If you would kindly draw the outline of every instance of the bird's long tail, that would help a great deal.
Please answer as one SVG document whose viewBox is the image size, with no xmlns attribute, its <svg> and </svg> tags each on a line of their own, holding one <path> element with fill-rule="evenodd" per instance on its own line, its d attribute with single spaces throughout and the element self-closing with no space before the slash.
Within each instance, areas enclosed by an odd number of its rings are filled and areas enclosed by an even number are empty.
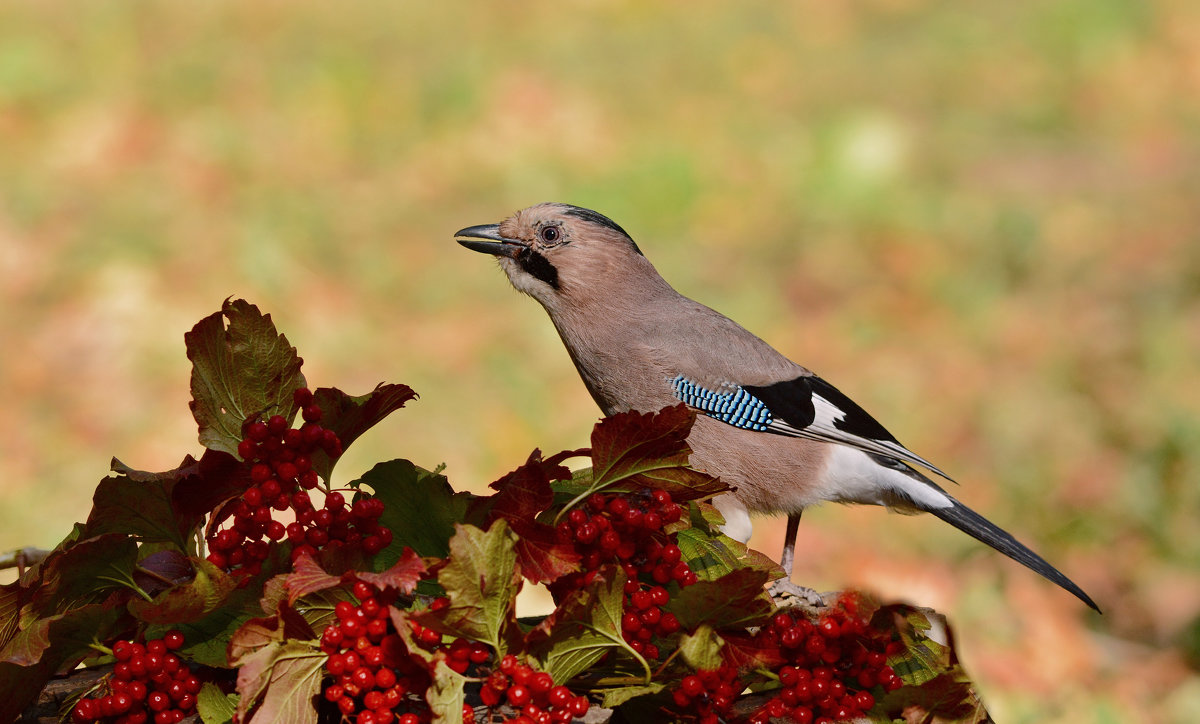
<svg viewBox="0 0 1200 724">
<path fill-rule="evenodd" d="M 1101 611 L 1093 600 L 1074 582 L 1008 533 L 958 501 L 947 495 L 953 503 L 953 506 L 924 508 L 930 513 L 1027 567 L 1071 593 L 1097 612 Z"/>
</svg>

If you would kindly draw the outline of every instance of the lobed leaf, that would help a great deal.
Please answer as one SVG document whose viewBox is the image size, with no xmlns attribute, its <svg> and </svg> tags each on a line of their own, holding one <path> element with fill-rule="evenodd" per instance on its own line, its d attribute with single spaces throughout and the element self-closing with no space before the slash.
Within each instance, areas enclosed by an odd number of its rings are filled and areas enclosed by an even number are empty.
<svg viewBox="0 0 1200 724">
<path fill-rule="evenodd" d="M 636 657 L 623 638 L 621 624 L 623 614 L 625 574 L 619 567 L 603 568 L 592 584 L 573 594 L 527 636 L 527 646 L 531 653 L 538 658 L 541 670 L 551 674 L 555 682 L 564 683 L 591 667 L 614 648 L 628 650 Z"/>
<path fill-rule="evenodd" d="M 295 415 L 293 391 L 306 384 L 301 371 L 302 360 L 283 334 L 277 332 L 269 315 L 263 315 L 256 306 L 240 299 L 225 301 L 221 311 L 203 319 L 184 336 L 187 355 L 192 362 L 191 390 L 193 398 L 189 405 L 199 427 L 199 440 L 206 448 L 223 451 L 236 456 L 245 421 L 261 414 L 278 414 L 290 421 Z"/>
<path fill-rule="evenodd" d="M 679 643 L 679 651 L 685 662 L 694 670 L 709 670 L 719 668 L 722 662 L 722 649 L 725 642 L 709 624 L 705 623 L 698 626 L 694 632 L 683 635 Z"/>
<path fill-rule="evenodd" d="M 486 531 L 467 525 L 455 525 L 455 535 L 451 538 L 449 560 L 437 576 L 450 601 L 450 606 L 436 616 L 436 625 L 448 633 L 489 644 L 502 657 L 506 649 L 506 628 L 515 620 L 514 611 L 516 594 L 520 587 L 520 574 L 516 566 L 515 541 L 506 521 L 498 520 Z M 419 619 L 423 623 L 435 621 L 426 616 Z"/>
<path fill-rule="evenodd" d="M 548 460 L 541 460 L 540 451 L 535 449 L 523 465 L 490 485 L 499 492 L 484 500 L 490 507 L 486 520 L 504 519 L 517 535 L 516 550 L 519 567 L 523 575 L 533 582 L 549 582 L 578 570 L 581 557 L 572 544 L 559 541 L 553 527 L 537 521 L 537 516 L 550 507 L 555 501 L 551 483 L 572 478 L 572 472 L 558 463 L 565 456 L 573 455 L 576 451 L 561 453 Z"/>
<path fill-rule="evenodd" d="M 432 721 L 437 724 L 460 724 L 463 720 L 463 706 L 465 702 L 465 677 L 452 670 L 443 660 L 438 660 L 433 670 L 431 683 L 425 694 L 426 701 L 429 705 L 433 716 Z"/>
<path fill-rule="evenodd" d="M 414 592 L 418 583 L 426 576 L 428 569 L 425 561 L 410 548 L 406 546 L 402 551 L 398 560 L 388 569 L 380 573 L 360 572 L 355 574 L 358 579 L 374 585 L 380 589 L 391 588 L 398 590 L 402 595 L 411 596 Z"/>
<path fill-rule="evenodd" d="M 86 524 L 86 536 L 91 537 L 108 533 L 117 533 L 134 536 L 145 542 L 170 542 L 181 550 L 185 548 L 191 533 L 203 521 L 203 512 L 187 514 L 175 507 L 174 498 L 176 485 L 187 478 L 199 476 L 200 464 L 189 455 L 173 470 L 157 473 L 136 471 L 114 458 L 110 468 L 119 475 L 102 479 L 93 496 L 93 506 Z"/>
<path fill-rule="evenodd" d="M 293 572 L 284 577 L 288 604 L 294 604 L 300 597 L 330 588 L 341 586 L 344 582 L 343 577 L 329 574 L 317 564 L 310 554 L 304 552 L 293 563 Z"/>
<path fill-rule="evenodd" d="M 368 394 L 355 397 L 350 396 L 336 388 L 320 388 L 314 391 L 314 402 L 322 409 L 321 426 L 336 433 L 344 449 L 348 449 L 351 443 L 376 424 L 417 396 L 411 388 L 402 384 L 381 384 Z M 313 468 L 328 481 L 336 461 L 321 450 L 316 450 L 311 456 Z"/>
<path fill-rule="evenodd" d="M 240 696 L 236 711 L 238 720 L 247 724 L 314 724 L 317 720 L 316 698 L 320 692 L 327 655 L 315 647 L 315 642 L 286 640 L 270 643 L 241 656 L 232 662 L 238 667 L 237 690 Z"/>
<path fill-rule="evenodd" d="M 592 480 L 590 492 L 617 486 L 650 487 L 669 491 L 677 502 L 708 497 L 728 489 L 728 485 L 718 479 L 690 468 L 689 461 L 691 450 L 686 441 L 696 415 L 681 403 L 652 413 L 626 412 L 602 419 L 594 428 L 592 435 Z"/>
</svg>

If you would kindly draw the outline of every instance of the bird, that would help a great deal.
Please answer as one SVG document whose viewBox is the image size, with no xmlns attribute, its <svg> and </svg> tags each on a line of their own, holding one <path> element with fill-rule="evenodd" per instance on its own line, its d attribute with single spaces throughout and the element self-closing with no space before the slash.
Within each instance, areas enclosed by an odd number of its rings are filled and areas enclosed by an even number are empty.
<svg viewBox="0 0 1200 724">
<path fill-rule="evenodd" d="M 691 467 L 720 478 L 734 489 L 712 501 L 725 518 L 724 533 L 746 543 L 752 530 L 751 514 L 787 514 L 788 521 L 780 564 L 790 582 L 799 521 L 803 510 L 822 502 L 877 505 L 903 513 L 930 513 L 1057 584 L 1098 612 L 1098 606 L 1077 584 L 1004 530 L 954 498 L 925 472 L 954 483 L 946 473 L 906 447 L 859 405 L 815 373 L 788 358 L 735 321 L 677 292 L 658 272 L 629 234 L 609 217 L 586 208 L 562 203 L 542 203 L 519 211 L 501 222 L 459 229 L 454 240 L 467 249 L 495 256 L 512 285 L 544 306 L 588 392 L 606 416 L 629 411 L 651 412 L 682 403 L 697 413 L 688 440 Z"/>
</svg>

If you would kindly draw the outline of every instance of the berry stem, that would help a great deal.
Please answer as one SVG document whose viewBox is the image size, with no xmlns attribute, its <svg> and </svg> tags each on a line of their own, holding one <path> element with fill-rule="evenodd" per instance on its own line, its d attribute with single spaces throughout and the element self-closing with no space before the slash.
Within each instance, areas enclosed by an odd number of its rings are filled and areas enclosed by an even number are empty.
<svg viewBox="0 0 1200 724">
<path fill-rule="evenodd" d="M 119 569 L 115 566 L 109 565 L 118 574 L 115 576 L 107 576 L 99 575 L 95 577 L 99 580 L 105 580 L 130 589 L 136 593 L 149 603 L 154 599 L 137 585 L 130 575 Z"/>
<path fill-rule="evenodd" d="M 619 636 L 615 636 L 596 627 L 589 624 L 582 624 L 584 628 L 591 630 L 594 633 L 612 642 L 632 655 L 641 665 L 644 671 L 645 675 L 640 683 L 644 685 L 648 685 L 652 682 L 653 673 L 646 659 L 638 652 L 631 647 L 624 639 Z"/>
</svg>

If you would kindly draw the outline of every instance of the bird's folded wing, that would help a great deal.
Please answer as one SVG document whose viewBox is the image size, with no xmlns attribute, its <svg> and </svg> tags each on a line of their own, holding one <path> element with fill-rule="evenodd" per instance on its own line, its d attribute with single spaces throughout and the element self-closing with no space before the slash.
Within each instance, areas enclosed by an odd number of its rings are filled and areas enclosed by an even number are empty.
<svg viewBox="0 0 1200 724">
<path fill-rule="evenodd" d="M 845 445 L 867 452 L 920 465 L 949 480 L 949 476 L 926 460 L 907 449 L 878 422 L 859 406 L 834 387 L 816 375 L 802 374 L 795 378 L 767 385 L 743 385 L 732 382 L 723 382 L 717 385 L 699 383 L 684 375 L 678 375 L 668 381 L 676 398 L 710 417 L 740 428 Z"/>
</svg>

